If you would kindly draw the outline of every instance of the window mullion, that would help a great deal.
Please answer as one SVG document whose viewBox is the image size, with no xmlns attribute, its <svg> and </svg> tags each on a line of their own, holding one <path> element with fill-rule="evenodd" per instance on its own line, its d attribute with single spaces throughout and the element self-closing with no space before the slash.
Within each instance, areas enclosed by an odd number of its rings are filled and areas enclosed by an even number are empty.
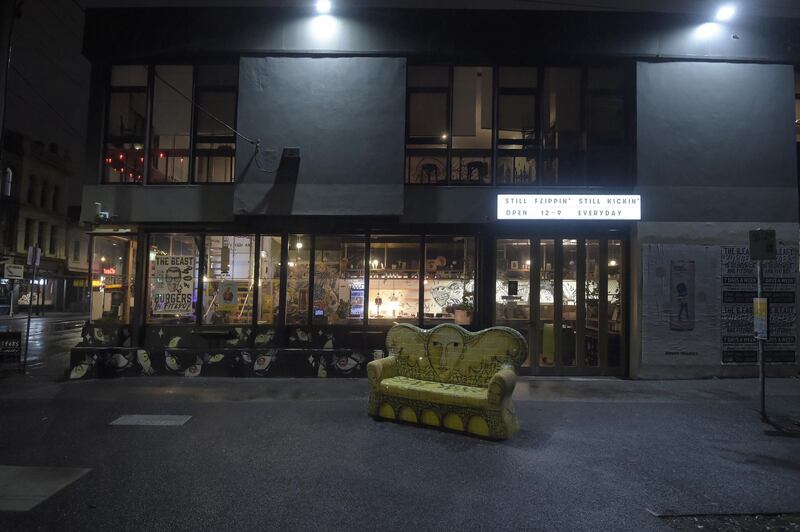
<svg viewBox="0 0 800 532">
<path fill-rule="evenodd" d="M 152 134 L 152 119 L 154 103 L 154 96 L 155 66 L 151 64 L 148 67 L 146 110 L 146 121 L 144 155 L 145 161 L 143 165 L 143 185 L 148 185 L 150 174 L 150 169 Z"/>
<path fill-rule="evenodd" d="M 194 169 L 195 163 L 194 151 L 195 147 L 196 130 L 197 122 L 197 108 L 196 104 L 197 100 L 197 76 L 199 67 L 197 65 L 193 65 L 192 70 L 192 84 L 191 95 L 192 111 L 190 114 L 190 124 L 189 131 L 190 135 L 188 168 L 187 183 L 195 183 Z"/>
</svg>

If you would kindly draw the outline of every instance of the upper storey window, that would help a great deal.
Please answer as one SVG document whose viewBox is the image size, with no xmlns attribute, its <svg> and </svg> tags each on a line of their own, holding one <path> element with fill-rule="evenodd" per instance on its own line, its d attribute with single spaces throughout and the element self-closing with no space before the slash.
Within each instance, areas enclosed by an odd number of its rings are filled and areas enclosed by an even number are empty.
<svg viewBox="0 0 800 532">
<path fill-rule="evenodd" d="M 148 76 L 147 68 L 139 65 L 112 66 L 108 100 L 107 105 L 103 177 L 105 182 L 114 183 L 142 183 L 144 170 L 144 151 L 147 116 L 147 98 Z"/>
<path fill-rule="evenodd" d="M 621 67 L 547 67 L 521 66 L 479 67 L 408 66 L 408 89 L 406 164 L 406 184 L 482 185 L 605 186 L 625 185 L 630 182 L 630 152 L 628 110 L 626 104 L 626 70 Z"/>
<path fill-rule="evenodd" d="M 216 183 L 233 183 L 235 164 L 235 139 L 234 134 L 238 80 L 237 65 L 128 65 L 112 67 L 106 119 L 105 147 L 102 176 L 105 183 L 161 184 Z"/>
</svg>

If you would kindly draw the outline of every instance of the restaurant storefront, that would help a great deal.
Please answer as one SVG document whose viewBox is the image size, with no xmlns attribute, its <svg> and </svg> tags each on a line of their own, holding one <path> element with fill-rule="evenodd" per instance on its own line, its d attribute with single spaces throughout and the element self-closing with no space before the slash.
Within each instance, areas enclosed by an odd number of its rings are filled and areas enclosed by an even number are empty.
<svg viewBox="0 0 800 532">
<path fill-rule="evenodd" d="M 301 233 L 173 232 L 117 229 L 92 234 L 92 340 L 85 345 L 96 345 L 109 341 L 163 351 L 270 350 L 298 358 L 308 357 L 311 349 L 348 356 L 341 368 L 354 364 L 361 372 L 366 361 L 385 355 L 384 334 L 395 323 L 408 323 L 427 328 L 450 321 L 473 331 L 493 324 L 515 328 L 529 339 L 529 354 L 522 372 L 529 374 L 601 374 L 624 375 L 626 350 L 625 326 L 626 256 L 624 230 L 552 232 L 537 231 L 534 227 L 500 234 L 492 226 L 475 226 L 456 234 L 415 234 L 412 226 L 401 232 Z M 300 374 L 311 374 L 312 367 L 304 367 Z"/>
</svg>

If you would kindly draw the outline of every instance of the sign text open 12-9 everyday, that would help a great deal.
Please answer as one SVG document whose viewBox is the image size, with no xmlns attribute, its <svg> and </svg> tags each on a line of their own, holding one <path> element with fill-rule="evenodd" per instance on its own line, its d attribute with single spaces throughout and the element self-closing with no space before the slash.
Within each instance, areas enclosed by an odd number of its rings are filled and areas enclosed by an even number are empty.
<svg viewBox="0 0 800 532">
<path fill-rule="evenodd" d="M 497 220 L 641 220 L 641 197 L 637 195 L 602 195 L 580 194 L 497 194 Z"/>
</svg>

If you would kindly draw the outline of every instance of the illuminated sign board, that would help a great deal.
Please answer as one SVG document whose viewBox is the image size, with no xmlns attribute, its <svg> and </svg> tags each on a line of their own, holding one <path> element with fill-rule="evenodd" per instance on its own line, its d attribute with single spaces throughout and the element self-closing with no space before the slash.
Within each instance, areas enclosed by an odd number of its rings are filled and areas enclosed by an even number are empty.
<svg viewBox="0 0 800 532">
<path fill-rule="evenodd" d="M 497 194 L 497 220 L 641 220 L 641 195 L 603 195 L 581 194 Z"/>
</svg>

